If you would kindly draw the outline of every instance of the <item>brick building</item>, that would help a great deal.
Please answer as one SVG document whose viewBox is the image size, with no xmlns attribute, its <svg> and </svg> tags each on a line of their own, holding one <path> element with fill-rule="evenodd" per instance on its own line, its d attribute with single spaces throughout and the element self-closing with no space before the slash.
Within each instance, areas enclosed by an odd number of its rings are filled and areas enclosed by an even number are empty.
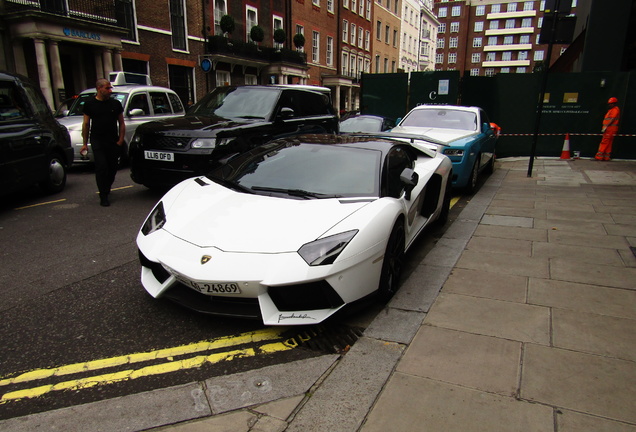
<svg viewBox="0 0 636 432">
<path fill-rule="evenodd" d="M 435 0 L 434 10 L 439 21 L 436 57 L 436 70 L 456 70 L 475 76 L 491 76 L 497 73 L 531 73 L 536 64 L 546 60 L 547 45 L 539 43 L 539 36 L 544 20 L 545 1 L 471 0 Z M 567 45 L 554 45 L 551 65 L 565 50 Z M 572 0 L 572 13 L 575 14 L 576 0 Z"/>
<path fill-rule="evenodd" d="M 373 56 L 371 73 L 392 73 L 397 72 L 399 65 L 399 54 L 402 5 L 402 0 L 376 0 L 374 3 L 374 22 L 375 28 L 372 46 Z"/>
</svg>

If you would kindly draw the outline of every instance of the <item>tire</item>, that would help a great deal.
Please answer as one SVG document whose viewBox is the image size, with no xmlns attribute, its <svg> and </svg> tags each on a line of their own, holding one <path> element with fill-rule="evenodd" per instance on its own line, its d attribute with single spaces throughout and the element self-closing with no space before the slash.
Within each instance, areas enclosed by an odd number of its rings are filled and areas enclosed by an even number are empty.
<svg viewBox="0 0 636 432">
<path fill-rule="evenodd" d="M 49 157 L 47 175 L 45 179 L 40 183 L 40 187 L 48 194 L 59 193 L 64 189 L 66 183 L 67 175 L 66 167 L 62 158 L 56 153 Z"/>
<path fill-rule="evenodd" d="M 448 222 L 449 216 L 452 191 L 452 183 L 451 179 L 453 175 L 451 174 L 448 179 L 444 194 L 443 202 L 443 206 L 438 218 L 434 223 L 440 226 L 444 225 Z"/>
<path fill-rule="evenodd" d="M 402 220 L 398 220 L 394 226 L 389 238 L 383 261 L 378 291 L 378 298 L 383 302 L 388 302 L 398 290 L 404 263 L 405 247 L 405 239 L 404 224 Z"/>
<path fill-rule="evenodd" d="M 470 194 L 474 193 L 476 188 L 479 172 L 479 161 L 482 155 L 478 155 L 474 163 L 469 177 L 468 182 L 465 188 L 466 193 Z"/>
</svg>

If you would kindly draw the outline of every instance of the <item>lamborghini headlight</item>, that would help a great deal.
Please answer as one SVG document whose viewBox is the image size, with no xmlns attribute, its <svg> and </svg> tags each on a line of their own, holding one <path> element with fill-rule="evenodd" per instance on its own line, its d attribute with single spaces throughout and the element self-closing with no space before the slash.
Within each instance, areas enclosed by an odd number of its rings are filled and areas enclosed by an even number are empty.
<svg viewBox="0 0 636 432">
<path fill-rule="evenodd" d="M 358 230 L 353 230 L 338 234 L 311 242 L 304 245 L 298 250 L 299 255 L 311 266 L 325 265 L 332 264 L 339 255 L 358 232 Z"/>
<path fill-rule="evenodd" d="M 160 201 L 152 211 L 141 228 L 141 232 L 146 236 L 162 228 L 166 221 L 166 217 L 162 201 L 161 203 Z"/>
</svg>

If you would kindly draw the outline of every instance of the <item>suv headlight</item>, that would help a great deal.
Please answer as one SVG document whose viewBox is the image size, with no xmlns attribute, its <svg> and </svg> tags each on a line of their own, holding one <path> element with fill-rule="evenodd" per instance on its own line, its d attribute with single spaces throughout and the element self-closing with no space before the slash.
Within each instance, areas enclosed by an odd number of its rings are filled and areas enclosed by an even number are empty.
<svg viewBox="0 0 636 432">
<path fill-rule="evenodd" d="M 216 138 L 199 138 L 192 141 L 191 146 L 192 148 L 201 149 L 214 149 L 216 146 Z"/>
<path fill-rule="evenodd" d="M 463 157 L 464 153 L 464 149 L 457 149 L 447 148 L 445 149 L 444 150 L 444 154 L 448 156 L 454 156 Z"/>
<path fill-rule="evenodd" d="M 140 231 L 146 236 L 160 229 L 165 225 L 166 219 L 163 203 L 159 202 L 155 208 L 152 211 L 144 223 Z"/>
<path fill-rule="evenodd" d="M 332 264 L 348 244 L 358 232 L 358 230 L 353 230 L 338 234 L 311 242 L 304 245 L 298 250 L 299 255 L 311 266 L 325 265 Z"/>
</svg>

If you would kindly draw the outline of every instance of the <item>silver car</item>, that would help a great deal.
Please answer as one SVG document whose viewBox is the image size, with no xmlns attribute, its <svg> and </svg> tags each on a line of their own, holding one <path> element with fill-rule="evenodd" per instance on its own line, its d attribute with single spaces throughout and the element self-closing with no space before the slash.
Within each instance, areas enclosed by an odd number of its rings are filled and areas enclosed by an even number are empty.
<svg viewBox="0 0 636 432">
<path fill-rule="evenodd" d="M 132 138 L 136 129 L 139 125 L 149 121 L 165 119 L 185 115 L 184 107 L 178 95 L 172 89 L 156 86 L 132 84 L 125 85 L 114 85 L 111 97 L 119 100 L 124 108 L 124 115 L 126 127 L 126 135 L 122 153 L 124 163 L 127 158 L 128 152 L 128 144 Z M 83 144 L 82 136 L 83 108 L 86 101 L 96 96 L 95 88 L 82 91 L 72 102 L 68 110 L 63 111 L 63 116 L 56 119 L 68 129 L 74 151 L 74 163 L 93 162 L 94 158 L 90 144 L 88 154 L 84 157 L 79 154 Z"/>
</svg>

